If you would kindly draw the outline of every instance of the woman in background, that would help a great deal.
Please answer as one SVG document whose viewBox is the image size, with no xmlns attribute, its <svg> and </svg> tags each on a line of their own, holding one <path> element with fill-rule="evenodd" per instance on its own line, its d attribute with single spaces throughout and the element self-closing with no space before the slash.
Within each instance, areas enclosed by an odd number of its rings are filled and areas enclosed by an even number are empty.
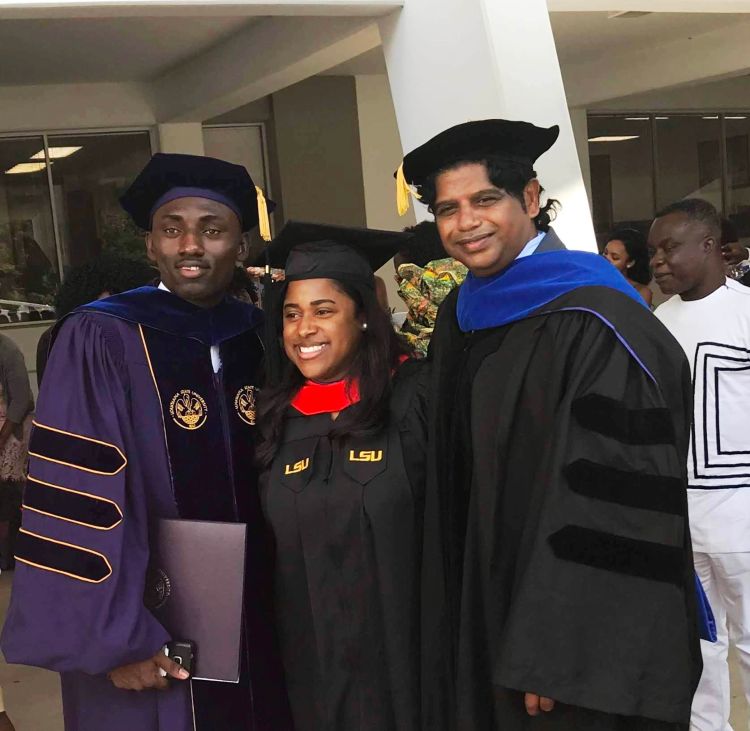
<svg viewBox="0 0 750 731">
<path fill-rule="evenodd" d="M 623 275 L 627 280 L 639 293 L 649 306 L 651 306 L 653 293 L 648 286 L 652 279 L 649 264 L 648 248 L 646 239 L 640 231 L 630 228 L 617 229 L 612 233 L 602 253 Z"/>
<path fill-rule="evenodd" d="M 394 258 L 399 295 L 408 308 L 400 333 L 406 340 L 417 358 L 426 357 L 434 328 L 439 307 L 450 292 L 463 283 L 468 271 L 464 265 L 449 256 L 444 249 L 434 221 L 425 221 L 403 230 L 410 235 Z"/>
<path fill-rule="evenodd" d="M 33 415 L 34 403 L 24 357 L 17 345 L 8 336 L 0 335 L 0 569 L 14 568 L 14 546 L 21 521 L 21 505 L 28 458 L 28 446 Z"/>
</svg>

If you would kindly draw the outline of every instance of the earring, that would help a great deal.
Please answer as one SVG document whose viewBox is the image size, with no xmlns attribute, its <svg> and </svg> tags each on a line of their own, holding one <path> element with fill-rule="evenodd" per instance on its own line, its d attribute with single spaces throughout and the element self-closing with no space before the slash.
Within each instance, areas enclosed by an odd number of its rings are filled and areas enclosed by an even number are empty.
<svg viewBox="0 0 750 731">
<path fill-rule="evenodd" d="M 366 332 L 368 328 L 368 324 L 366 322 L 362 324 L 361 329 L 364 332 Z"/>
</svg>

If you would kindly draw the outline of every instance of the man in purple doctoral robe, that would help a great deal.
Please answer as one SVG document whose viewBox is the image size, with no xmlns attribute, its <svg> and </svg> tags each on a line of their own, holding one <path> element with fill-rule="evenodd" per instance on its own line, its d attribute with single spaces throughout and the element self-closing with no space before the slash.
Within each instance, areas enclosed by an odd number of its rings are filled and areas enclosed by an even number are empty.
<svg viewBox="0 0 750 731">
<path fill-rule="evenodd" d="M 124 196 L 121 204 L 146 231 L 147 253 L 159 268 L 161 284 L 130 291 L 80 308 L 59 324 L 43 382 L 30 449 L 30 467 L 11 603 L 1 642 L 7 661 L 44 667 L 61 673 L 66 731 L 284 731 L 291 728 L 269 607 L 269 563 L 256 490 L 253 461 L 254 399 L 262 355 L 260 310 L 226 296 L 235 267 L 246 255 L 243 233 L 267 218 L 266 203 L 245 169 L 219 160 L 183 155 L 155 155 Z M 248 523 L 248 551 L 240 683 L 236 684 L 190 681 L 161 651 L 171 638 L 144 604 L 150 532 L 159 517 Z"/>
</svg>

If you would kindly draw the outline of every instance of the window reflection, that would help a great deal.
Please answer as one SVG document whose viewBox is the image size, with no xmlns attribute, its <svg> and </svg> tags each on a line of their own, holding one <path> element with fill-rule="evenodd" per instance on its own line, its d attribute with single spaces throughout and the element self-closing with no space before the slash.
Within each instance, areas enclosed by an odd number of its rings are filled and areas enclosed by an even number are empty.
<svg viewBox="0 0 750 731">
<path fill-rule="evenodd" d="M 697 197 L 708 201 L 722 211 L 722 172 L 720 139 L 721 133 L 721 122 L 718 114 L 701 115 L 666 115 L 657 120 L 657 208 L 661 208 L 673 202 L 684 198 Z"/>
<path fill-rule="evenodd" d="M 51 303 L 59 279 L 58 266 L 43 140 L 42 136 L 0 140 L 0 299 L 33 303 Z"/>
<path fill-rule="evenodd" d="M 151 157 L 150 139 L 147 131 L 112 134 L 49 136 L 48 142 L 52 167 L 53 186 L 63 262 L 66 269 L 89 261 L 105 249 L 129 255 L 143 256 L 144 246 L 142 233 L 135 227 L 120 207 L 118 199 Z"/>
<path fill-rule="evenodd" d="M 614 226 L 629 225 L 646 231 L 657 210 L 675 201 L 691 197 L 698 197 L 710 201 L 721 213 L 734 221 L 742 239 L 750 239 L 750 113 L 631 113 L 589 115 L 588 121 L 593 217 L 599 242 Z"/>
<path fill-rule="evenodd" d="M 740 237 L 745 239 L 750 237 L 750 156 L 749 152 L 750 124 L 750 115 L 738 114 L 727 114 L 724 119 L 726 136 L 727 168 L 727 189 L 726 214 L 737 226 Z"/>
<path fill-rule="evenodd" d="M 651 121 L 648 115 L 609 115 L 590 117 L 588 128 L 594 225 L 600 245 L 604 243 L 609 232 L 620 226 L 642 227 L 649 224 L 654 211 L 653 188 L 653 150 Z"/>
</svg>

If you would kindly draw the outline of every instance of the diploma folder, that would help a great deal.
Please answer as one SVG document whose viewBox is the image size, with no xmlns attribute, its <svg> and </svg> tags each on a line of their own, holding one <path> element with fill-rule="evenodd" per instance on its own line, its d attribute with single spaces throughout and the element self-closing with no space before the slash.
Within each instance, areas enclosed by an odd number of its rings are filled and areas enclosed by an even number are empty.
<svg viewBox="0 0 750 731">
<path fill-rule="evenodd" d="M 192 679 L 239 683 L 247 525 L 239 523 L 161 519 L 152 540 L 150 564 L 146 590 L 146 603 L 174 640 L 194 641 L 196 648 Z"/>
</svg>

